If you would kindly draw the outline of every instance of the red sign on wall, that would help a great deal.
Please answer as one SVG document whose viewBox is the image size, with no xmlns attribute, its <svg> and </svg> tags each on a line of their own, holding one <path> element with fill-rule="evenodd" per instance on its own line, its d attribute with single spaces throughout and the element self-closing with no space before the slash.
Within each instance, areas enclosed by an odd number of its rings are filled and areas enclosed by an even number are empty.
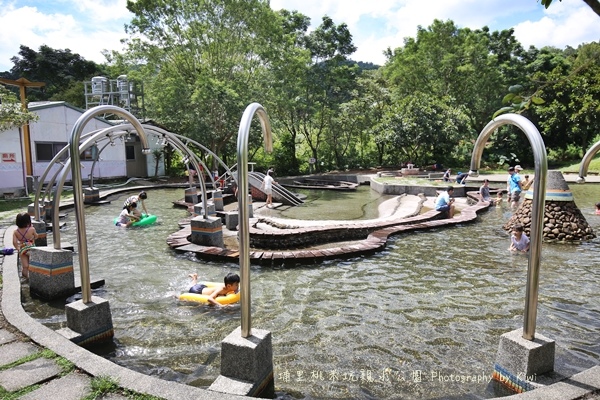
<svg viewBox="0 0 600 400">
<path fill-rule="evenodd" d="M 2 162 L 16 162 L 16 153 L 2 153 Z"/>
</svg>

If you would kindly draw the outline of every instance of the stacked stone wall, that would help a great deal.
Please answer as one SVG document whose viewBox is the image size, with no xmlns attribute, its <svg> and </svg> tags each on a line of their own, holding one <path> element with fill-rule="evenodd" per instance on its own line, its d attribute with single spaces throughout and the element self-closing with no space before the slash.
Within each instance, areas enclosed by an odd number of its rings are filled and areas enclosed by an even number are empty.
<svg viewBox="0 0 600 400">
<path fill-rule="evenodd" d="M 544 217 L 543 240 L 548 241 L 554 241 L 573 242 L 577 241 L 590 240 L 597 237 L 581 212 L 573 201 L 547 201 L 545 204 Z M 523 224 L 526 234 L 530 237 L 531 233 L 532 199 L 525 199 L 523 203 L 510 219 L 502 228 L 509 231 L 517 224 Z"/>
</svg>

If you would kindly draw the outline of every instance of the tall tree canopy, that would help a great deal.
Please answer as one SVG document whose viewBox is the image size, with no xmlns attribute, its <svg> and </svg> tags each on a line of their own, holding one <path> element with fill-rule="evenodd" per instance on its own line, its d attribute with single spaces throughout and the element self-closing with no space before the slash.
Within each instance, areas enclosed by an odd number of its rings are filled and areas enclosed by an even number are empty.
<svg viewBox="0 0 600 400">
<path fill-rule="evenodd" d="M 127 7 L 135 16 L 127 28 L 133 37 L 129 40 L 130 59 L 142 66 L 140 73 L 145 82 L 148 108 L 151 115 L 174 130 L 206 145 L 218 154 L 224 150 L 236 132 L 243 109 L 251 102 L 264 100 L 261 88 L 261 79 L 274 48 L 280 47 L 272 43 L 281 37 L 278 21 L 266 0 L 229 1 L 221 0 L 165 0 L 160 2 L 142 0 L 138 1 L 128 1 Z"/>
<path fill-rule="evenodd" d="M 384 74 L 389 79 L 397 94 L 406 96 L 417 91 L 440 97 L 449 96 L 453 98 L 456 104 L 466 106 L 471 123 L 472 132 L 478 130 L 488 122 L 492 113 L 498 108 L 507 79 L 511 79 L 518 62 L 518 54 L 522 49 L 513 36 L 512 30 L 490 33 L 488 28 L 474 31 L 467 28 L 459 28 L 451 21 L 442 22 L 436 19 L 428 29 L 419 28 L 416 38 L 407 38 L 403 47 L 392 51 L 388 50 L 388 62 L 384 67 Z"/>
</svg>

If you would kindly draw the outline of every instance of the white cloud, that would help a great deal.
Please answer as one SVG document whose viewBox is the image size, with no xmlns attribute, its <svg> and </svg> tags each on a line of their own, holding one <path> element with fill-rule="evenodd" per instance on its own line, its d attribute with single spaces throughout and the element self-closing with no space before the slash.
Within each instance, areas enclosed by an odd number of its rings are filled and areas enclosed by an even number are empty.
<svg viewBox="0 0 600 400">
<path fill-rule="evenodd" d="M 125 0 L 99 1 L 93 2 L 88 0 L 71 2 L 79 6 L 82 13 L 74 12 L 74 6 L 63 4 L 57 9 L 61 11 L 46 14 L 42 12 L 42 6 L 38 7 L 27 6 L 17 7 L 13 4 L 4 4 L 0 1 L 0 24 L 2 31 L 0 38 L 0 71 L 9 70 L 12 66 L 10 58 L 18 55 L 20 44 L 37 51 L 42 44 L 55 49 L 69 49 L 87 59 L 100 63 L 106 61 L 100 52 L 104 49 L 121 50 L 120 40 L 126 36 L 122 25 L 130 20 L 130 13 L 125 9 Z"/>
<path fill-rule="evenodd" d="M 540 47 L 550 45 L 562 48 L 567 45 L 576 47 L 581 43 L 600 40 L 600 19 L 582 0 L 569 0 L 555 1 L 547 10 L 536 0 L 291 0 L 271 0 L 271 8 L 297 10 L 311 18 L 312 29 L 319 25 L 323 16 L 328 15 L 337 24 L 346 23 L 358 48 L 352 59 L 383 64 L 385 60 L 382 52 L 389 47 L 393 49 L 402 46 L 405 37 L 415 37 L 418 25 L 426 28 L 431 25 L 434 19 L 453 20 L 458 26 L 476 29 L 486 26 L 495 31 L 515 27 L 515 36 L 526 47 L 533 45 Z M 98 63 L 105 61 L 101 53 L 102 49 L 123 50 L 119 40 L 126 37 L 123 27 L 133 17 L 126 8 L 126 0 L 12 0 L 8 1 L 0 0 L 0 24 L 2 31 L 0 38 L 0 72 L 11 68 L 10 57 L 17 55 L 20 43 L 36 50 L 43 44 L 56 49 L 68 49 Z"/>
<path fill-rule="evenodd" d="M 319 24 L 323 15 L 329 15 L 337 25 L 345 21 L 353 35 L 354 42 L 358 49 L 352 57 L 353 59 L 383 64 L 385 60 L 382 52 L 389 47 L 393 49 L 402 46 L 405 37 L 415 37 L 418 25 L 426 28 L 436 19 L 446 20 L 451 19 L 460 27 L 480 28 L 486 25 L 492 25 L 496 19 L 529 12 L 539 6 L 533 0 L 529 3 L 522 0 L 413 0 L 385 0 L 375 1 L 353 0 L 328 0 L 324 1 L 314 0 L 271 0 L 272 9 L 285 8 L 291 10 L 297 10 L 310 17 L 314 28 Z M 369 32 L 366 28 L 366 20 L 376 24 L 377 33 Z"/>
<path fill-rule="evenodd" d="M 600 18 L 585 4 L 581 1 L 575 0 L 563 0 L 563 2 L 551 6 L 546 12 L 544 17 L 536 21 L 525 21 L 520 23 L 515 26 L 515 35 L 526 49 L 531 45 L 538 47 L 551 46 L 562 48 L 569 46 L 576 47 L 580 44 L 600 40 Z"/>
</svg>

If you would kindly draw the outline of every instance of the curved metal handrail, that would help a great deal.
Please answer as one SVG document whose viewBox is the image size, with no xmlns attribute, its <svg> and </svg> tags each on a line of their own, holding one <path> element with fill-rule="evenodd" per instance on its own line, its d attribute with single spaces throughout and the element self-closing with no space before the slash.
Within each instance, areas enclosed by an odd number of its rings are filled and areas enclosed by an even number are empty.
<svg viewBox="0 0 600 400">
<path fill-rule="evenodd" d="M 482 155 L 486 142 L 494 131 L 501 126 L 509 124 L 515 125 L 524 132 L 532 146 L 535 164 L 535 178 L 533 186 L 534 195 L 532 208 L 531 233 L 526 292 L 523 333 L 523 338 L 527 340 L 534 340 L 535 336 L 539 283 L 539 276 L 545 202 L 545 194 L 547 171 L 547 155 L 545 145 L 539 132 L 533 123 L 523 116 L 516 114 L 505 114 L 498 117 L 487 124 L 481 132 L 474 146 L 472 157 L 470 174 L 477 175 Z"/>
<path fill-rule="evenodd" d="M 148 154 L 149 150 L 146 135 L 141 124 L 132 114 L 121 108 L 109 105 L 102 105 L 88 110 L 76 121 L 72 129 L 69 141 L 69 146 L 71 153 L 71 171 L 73 184 L 75 217 L 77 222 L 78 249 L 79 257 L 81 279 L 82 299 L 83 303 L 87 303 L 91 302 L 91 291 L 89 271 L 89 263 L 87 247 L 87 239 L 85 221 L 82 180 L 81 175 L 79 146 L 81 134 L 86 124 L 96 116 L 106 112 L 110 112 L 122 117 L 130 122 L 136 130 L 141 142 L 143 154 Z M 59 202 L 60 194 L 54 198 Z M 54 205 L 58 210 L 58 203 Z"/>
<path fill-rule="evenodd" d="M 579 172 L 579 176 L 577 179 L 577 183 L 584 183 L 585 181 L 590 163 L 594 157 L 600 150 L 600 141 L 592 146 L 585 154 L 581 162 Z"/>
<path fill-rule="evenodd" d="M 263 132 L 265 148 L 265 152 L 272 152 L 272 137 L 270 124 L 268 116 L 264 108 L 259 103 L 252 103 L 245 110 L 241 119 L 238 133 L 237 148 L 238 179 L 239 187 L 238 193 L 239 215 L 239 260 L 241 279 L 241 335 L 245 338 L 251 336 L 251 304 L 250 281 L 249 233 L 248 190 L 248 138 L 253 115 L 258 115 Z"/>
</svg>

